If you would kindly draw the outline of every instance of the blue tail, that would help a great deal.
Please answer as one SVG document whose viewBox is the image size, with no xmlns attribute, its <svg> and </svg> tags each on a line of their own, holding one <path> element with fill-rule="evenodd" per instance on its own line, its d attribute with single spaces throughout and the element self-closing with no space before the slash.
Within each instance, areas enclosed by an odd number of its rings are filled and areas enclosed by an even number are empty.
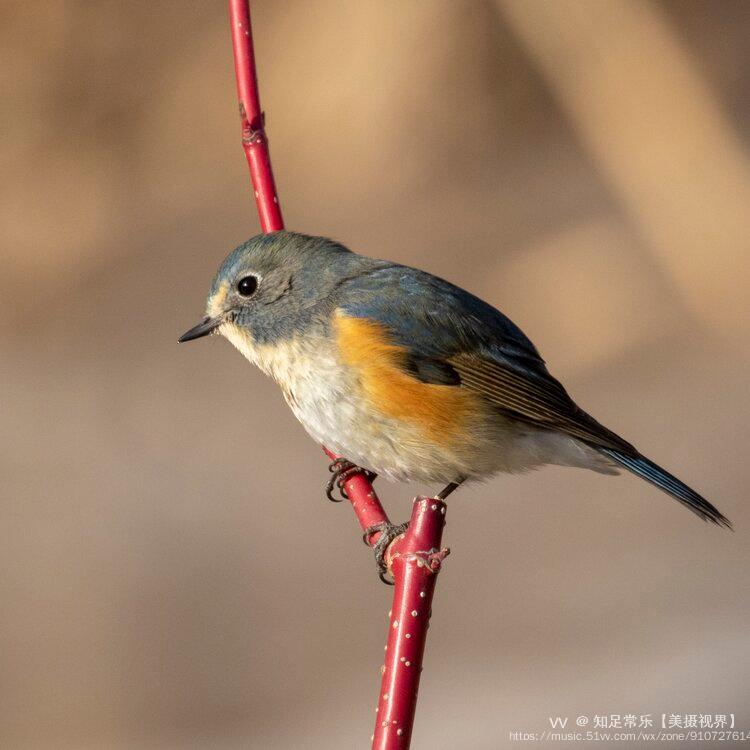
<svg viewBox="0 0 750 750">
<path fill-rule="evenodd" d="M 609 448 L 597 447 L 598 451 L 607 456 L 636 475 L 644 479 L 673 497 L 701 518 L 728 529 L 732 529 L 732 524 L 721 512 L 703 497 L 668 472 L 642 455 L 631 456 Z"/>
</svg>

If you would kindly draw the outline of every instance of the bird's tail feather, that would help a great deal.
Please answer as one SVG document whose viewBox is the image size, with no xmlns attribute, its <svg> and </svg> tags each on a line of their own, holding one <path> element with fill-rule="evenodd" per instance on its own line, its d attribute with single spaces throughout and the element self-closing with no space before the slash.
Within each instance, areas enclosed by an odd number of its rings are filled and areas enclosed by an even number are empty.
<svg viewBox="0 0 750 750">
<path fill-rule="evenodd" d="M 673 497 L 702 519 L 732 530 L 732 524 L 720 511 L 704 498 L 671 474 L 647 458 L 641 455 L 632 456 L 609 448 L 598 447 L 599 452 L 607 456 L 634 474 L 644 479 Z"/>
</svg>

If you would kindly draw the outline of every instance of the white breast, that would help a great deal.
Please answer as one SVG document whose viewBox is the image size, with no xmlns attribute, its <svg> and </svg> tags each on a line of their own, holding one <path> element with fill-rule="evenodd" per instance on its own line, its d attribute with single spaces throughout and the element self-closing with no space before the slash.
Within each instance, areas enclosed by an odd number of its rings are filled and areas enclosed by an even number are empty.
<svg viewBox="0 0 750 750">
<path fill-rule="evenodd" d="M 278 383 L 288 404 L 310 435 L 317 441 L 325 444 L 332 450 L 341 450 L 341 436 L 355 417 L 351 395 L 353 384 L 346 382 L 346 375 L 335 353 L 331 343 L 322 338 L 307 338 L 284 341 L 271 345 L 259 345 L 254 343 L 250 334 L 230 322 L 221 327 L 220 332 L 249 360 Z"/>
<path fill-rule="evenodd" d="M 294 414 L 315 441 L 358 465 L 395 479 L 432 475 L 439 466 L 444 468 L 444 456 L 427 456 L 418 448 L 424 445 L 416 431 L 368 408 L 362 395 L 358 376 L 340 362 L 334 345 L 324 337 L 308 336 L 271 345 L 257 345 L 248 333 L 228 322 L 219 331 L 249 360 L 277 382 Z"/>
</svg>

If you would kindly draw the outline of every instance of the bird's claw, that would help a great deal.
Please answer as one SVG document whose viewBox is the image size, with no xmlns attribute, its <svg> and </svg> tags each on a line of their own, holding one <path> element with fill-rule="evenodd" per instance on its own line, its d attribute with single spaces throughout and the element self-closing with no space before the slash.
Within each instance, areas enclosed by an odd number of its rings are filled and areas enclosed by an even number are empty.
<svg viewBox="0 0 750 750">
<path fill-rule="evenodd" d="M 376 543 L 372 545 L 380 580 L 387 585 L 395 584 L 388 576 L 388 569 L 385 557 L 388 548 L 392 541 L 405 532 L 408 527 L 408 523 L 397 525 L 385 522 L 368 527 L 363 534 L 363 542 L 370 547 L 370 537 L 376 533 L 380 534 Z M 344 499 L 349 499 L 344 486 L 347 481 L 356 474 L 363 474 L 371 483 L 378 476 L 370 470 L 362 468 L 344 458 L 340 457 L 332 461 L 328 468 L 331 476 L 326 486 L 325 493 L 329 500 L 333 502 L 340 502 Z M 337 497 L 333 494 L 337 488 L 341 497 Z"/>
<path fill-rule="evenodd" d="M 386 522 L 382 522 L 367 528 L 363 535 L 363 542 L 370 547 L 370 537 L 377 532 L 381 533 L 378 539 L 372 546 L 380 580 L 387 585 L 394 585 L 394 581 L 388 576 L 388 568 L 386 560 L 386 552 L 391 543 L 408 529 L 408 522 L 396 525 Z"/>
<path fill-rule="evenodd" d="M 333 502 L 340 502 L 344 499 L 349 499 L 347 494 L 344 488 L 344 484 L 353 476 L 357 474 L 363 474 L 371 483 L 376 478 L 376 474 L 368 470 L 362 468 L 356 465 L 344 458 L 337 458 L 328 466 L 331 477 L 326 486 L 325 493 L 328 499 Z M 340 499 L 334 496 L 335 489 L 338 489 L 341 496 Z"/>
</svg>

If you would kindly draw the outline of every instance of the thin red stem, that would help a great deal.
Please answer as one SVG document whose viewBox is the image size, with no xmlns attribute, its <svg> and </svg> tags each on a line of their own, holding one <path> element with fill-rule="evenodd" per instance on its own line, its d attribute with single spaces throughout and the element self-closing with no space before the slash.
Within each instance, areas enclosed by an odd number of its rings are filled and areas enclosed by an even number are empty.
<svg viewBox="0 0 750 750">
<path fill-rule="evenodd" d="M 414 501 L 409 529 L 389 546 L 387 557 L 395 584 L 376 725 L 373 737 L 373 748 L 380 750 L 405 750 L 409 747 L 417 701 L 418 687 L 436 577 L 447 551 L 440 548 L 446 507 L 442 500 L 418 498 Z M 242 143 L 247 159 L 262 231 L 269 232 L 281 230 L 284 226 L 275 185 L 264 127 L 264 116 L 260 106 L 248 0 L 229 0 L 229 11 L 242 133 Z M 365 473 L 356 473 L 344 482 L 344 489 L 363 531 L 375 525 L 388 522 L 388 517 Z M 380 533 L 372 533 L 367 541 L 372 545 L 377 541 Z M 325 449 L 332 461 L 338 456 Z"/>
<path fill-rule="evenodd" d="M 271 165 L 268 144 L 264 128 L 264 116 L 260 104 L 248 0 L 229 0 L 229 10 L 242 135 L 242 143 L 248 163 L 262 231 L 269 232 L 281 230 L 284 226 Z"/>
<path fill-rule="evenodd" d="M 343 487 L 346 496 L 349 500 L 360 524 L 362 531 L 382 523 L 388 523 L 389 519 L 382 505 L 374 488 L 365 473 L 355 473 L 345 481 Z M 367 543 L 374 544 L 380 535 L 376 532 L 370 535 Z M 338 456 L 324 447 L 324 451 L 331 460 L 336 460 Z"/>
</svg>

